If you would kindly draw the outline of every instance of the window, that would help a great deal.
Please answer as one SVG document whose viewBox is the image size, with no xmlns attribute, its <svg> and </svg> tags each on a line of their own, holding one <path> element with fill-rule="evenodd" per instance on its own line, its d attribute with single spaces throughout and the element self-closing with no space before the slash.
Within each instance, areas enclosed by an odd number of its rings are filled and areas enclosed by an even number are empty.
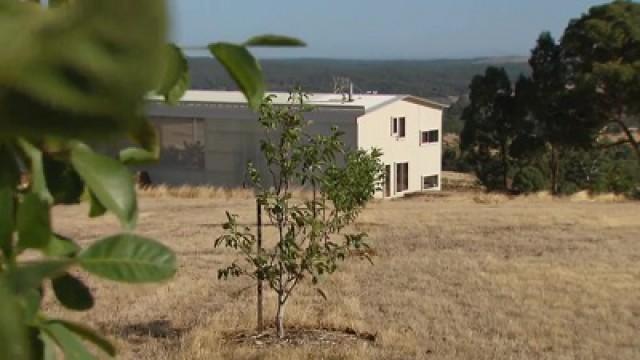
<svg viewBox="0 0 640 360">
<path fill-rule="evenodd" d="M 402 192 L 408 190 L 408 177 L 409 179 L 408 172 L 409 170 L 408 163 L 396 163 L 396 192 Z"/>
<path fill-rule="evenodd" d="M 435 129 L 437 130 L 422 131 L 421 134 L 421 144 L 436 143 L 440 142 L 439 141 L 439 130 Z"/>
<path fill-rule="evenodd" d="M 400 138 L 404 138 L 406 135 L 406 118 L 404 117 L 393 117 L 391 120 L 391 135 Z"/>
<path fill-rule="evenodd" d="M 436 188 L 439 186 L 439 176 L 437 175 L 432 175 L 430 176 L 423 176 L 422 179 L 422 189 L 425 190 Z"/>
<path fill-rule="evenodd" d="M 156 118 L 154 121 L 159 137 L 162 154 L 159 165 L 170 167 L 183 168 L 195 170 L 205 169 L 205 150 L 204 146 L 205 140 L 205 127 L 203 119 L 179 118 Z"/>
</svg>

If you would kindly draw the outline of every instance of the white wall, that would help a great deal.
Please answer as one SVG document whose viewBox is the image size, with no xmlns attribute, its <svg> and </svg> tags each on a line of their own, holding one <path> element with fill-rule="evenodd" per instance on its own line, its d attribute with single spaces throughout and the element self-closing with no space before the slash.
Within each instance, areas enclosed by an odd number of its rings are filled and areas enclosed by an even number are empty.
<svg viewBox="0 0 640 360">
<path fill-rule="evenodd" d="M 416 192 L 422 190 L 422 176 L 441 175 L 442 141 L 442 110 L 416 104 L 406 101 L 397 101 L 358 118 L 358 147 L 367 150 L 375 147 L 381 149 L 383 153 L 382 160 L 384 164 L 392 166 L 392 183 L 391 190 L 392 196 L 402 196 L 404 193 L 395 193 L 395 163 L 409 162 L 409 189 L 405 192 Z M 391 135 L 391 121 L 392 117 L 406 117 L 406 135 L 403 139 Z M 420 131 L 439 129 L 439 142 L 430 144 L 420 145 Z M 440 190 L 441 178 L 438 188 L 432 190 Z M 381 197 L 383 195 L 381 191 L 377 196 Z"/>
</svg>

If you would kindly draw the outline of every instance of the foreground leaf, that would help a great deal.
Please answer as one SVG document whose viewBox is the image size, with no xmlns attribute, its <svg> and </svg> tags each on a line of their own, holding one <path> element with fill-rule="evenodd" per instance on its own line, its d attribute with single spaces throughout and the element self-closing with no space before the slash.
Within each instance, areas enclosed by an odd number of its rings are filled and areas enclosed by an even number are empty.
<svg viewBox="0 0 640 360">
<path fill-rule="evenodd" d="M 92 360 L 97 358 L 89 352 L 79 337 L 60 322 L 53 321 L 49 321 L 41 325 L 41 329 L 57 344 L 64 354 L 66 360 Z"/>
<path fill-rule="evenodd" d="M 45 255 L 53 257 L 69 257 L 74 255 L 80 251 L 80 247 L 70 239 L 58 234 L 53 234 L 46 247 L 41 249 L 41 250 Z"/>
<path fill-rule="evenodd" d="M 137 206 L 135 190 L 133 179 L 130 173 L 126 167 L 118 161 L 96 153 L 91 150 L 87 145 L 77 143 L 73 148 L 71 154 L 71 161 L 74 167 L 84 181 L 90 190 L 104 207 L 116 215 L 123 225 L 129 228 L 135 227 L 137 216 Z"/>
<path fill-rule="evenodd" d="M 24 263 L 17 267 L 7 271 L 6 276 L 6 284 L 13 293 L 20 295 L 27 294 L 30 290 L 39 289 L 45 279 L 55 278 L 64 272 L 73 262 L 69 260 L 51 260 L 47 261 L 41 261 L 28 263 Z"/>
<path fill-rule="evenodd" d="M 80 324 L 79 324 L 64 320 L 53 320 L 49 323 L 58 323 L 62 325 L 77 335 L 85 340 L 90 342 L 95 345 L 107 354 L 113 357 L 116 355 L 116 349 L 110 341 L 93 330 Z"/>
<path fill-rule="evenodd" d="M 96 196 L 93 192 L 89 191 L 89 197 L 90 207 L 89 216 L 90 218 L 94 218 L 102 216 L 108 211 L 105 207 Z"/>
<path fill-rule="evenodd" d="M 30 249 L 40 249 L 46 247 L 50 240 L 52 235 L 49 209 L 49 204 L 35 193 L 28 193 L 19 205 L 17 215 L 18 244 L 17 245 L 19 250 Z"/>
<path fill-rule="evenodd" d="M 0 57 L 0 128 L 0 134 L 39 137 L 43 134 L 77 138 L 100 138 L 123 133 L 135 126 L 136 121 L 134 117 L 147 94 L 156 86 L 163 67 L 166 40 L 165 21 L 165 2 L 154 0 L 128 0 L 84 1 L 68 1 L 69 5 L 42 11 L 31 2 L 17 1 L 0 1 L 0 42 L 4 47 Z"/>
<path fill-rule="evenodd" d="M 75 204 L 79 203 L 84 189 L 84 184 L 82 180 L 70 164 L 53 158 L 50 156 L 44 156 L 44 168 L 47 187 L 53 198 L 54 204 Z"/>
<path fill-rule="evenodd" d="M 19 172 L 13 155 L 8 146 L 0 144 L 0 249 L 8 259 L 12 256 L 12 242 L 15 225 L 15 202 L 14 193 L 18 182 Z"/>
<path fill-rule="evenodd" d="M 258 62 L 245 47 L 233 44 L 221 42 L 209 45 L 209 49 L 212 53 L 224 67 L 234 80 L 247 99 L 250 107 L 255 110 L 259 108 L 264 96 L 265 90 L 264 80 L 261 68 Z"/>
<path fill-rule="evenodd" d="M 27 329 L 23 321 L 19 305 L 15 297 L 11 292 L 8 285 L 0 277 L 0 359 L 5 359 L 26 360 L 30 358 L 27 334 Z"/>
<path fill-rule="evenodd" d="M 160 84 L 156 92 L 164 97 L 166 102 L 172 105 L 177 104 L 180 99 L 184 94 L 190 85 L 190 79 L 188 62 L 180 48 L 173 44 L 168 44 L 166 50 L 166 54 L 167 60 L 164 75 Z"/>
<path fill-rule="evenodd" d="M 21 138 L 18 143 L 30 162 L 31 191 L 39 196 L 44 202 L 51 203 L 53 202 L 53 198 L 48 189 L 44 171 L 44 165 L 42 152 L 29 142 Z"/>
<path fill-rule="evenodd" d="M 165 280 L 173 276 L 176 271 L 176 258 L 174 253 L 167 247 L 157 242 L 131 234 L 122 234 L 99 240 L 80 254 L 78 258 L 81 266 L 86 270 L 96 275 L 115 281 L 134 283 L 155 282 Z"/>
<path fill-rule="evenodd" d="M 94 305 L 94 299 L 89 289 L 82 281 L 67 273 L 52 280 L 52 286 L 56 297 L 62 305 L 69 309 L 79 311 L 85 311 L 91 309 Z"/>
<path fill-rule="evenodd" d="M 244 43 L 245 46 L 250 47 L 305 47 L 306 43 L 298 39 L 290 37 L 278 35 L 270 34 L 266 34 L 254 37 L 253 37 Z"/>
</svg>

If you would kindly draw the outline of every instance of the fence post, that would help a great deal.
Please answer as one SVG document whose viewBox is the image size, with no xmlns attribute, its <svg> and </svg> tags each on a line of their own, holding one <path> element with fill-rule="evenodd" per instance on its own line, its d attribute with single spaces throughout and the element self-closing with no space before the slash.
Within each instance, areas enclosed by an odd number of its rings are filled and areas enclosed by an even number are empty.
<svg viewBox="0 0 640 360">
<path fill-rule="evenodd" d="M 258 272 L 257 283 L 257 330 L 260 332 L 264 330 L 263 311 L 263 281 L 262 274 Z M 257 226 L 257 255 L 260 256 L 262 255 L 262 217 L 261 203 L 260 199 L 256 199 Z"/>
</svg>

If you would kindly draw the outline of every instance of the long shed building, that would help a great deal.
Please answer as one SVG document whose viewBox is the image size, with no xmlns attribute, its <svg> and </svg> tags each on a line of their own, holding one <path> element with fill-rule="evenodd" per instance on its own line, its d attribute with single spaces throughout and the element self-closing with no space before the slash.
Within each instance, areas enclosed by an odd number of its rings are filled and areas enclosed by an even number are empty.
<svg viewBox="0 0 640 360">
<path fill-rule="evenodd" d="M 245 98 L 240 92 L 228 91 L 202 91 L 192 90 L 187 92 L 178 105 L 170 106 L 158 100 L 150 99 L 146 111 L 159 132 L 163 154 L 159 163 L 146 169 L 154 183 L 164 183 L 172 185 L 208 185 L 232 187 L 245 185 L 247 180 L 246 165 L 251 160 L 261 171 L 266 168 L 260 152 L 260 142 L 263 132 L 257 121 L 257 115 L 248 108 Z M 440 189 L 442 115 L 446 106 L 423 98 L 407 95 L 355 94 L 350 100 L 341 94 L 313 94 L 307 102 L 315 108 L 305 116 L 312 121 L 310 132 L 327 134 L 334 125 L 344 132 L 344 141 L 348 147 L 365 149 L 378 148 L 383 152 L 382 159 L 385 165 L 385 183 L 378 197 L 397 197 L 406 193 Z M 274 104 L 287 104 L 289 93 L 271 93 L 275 96 Z"/>
</svg>

